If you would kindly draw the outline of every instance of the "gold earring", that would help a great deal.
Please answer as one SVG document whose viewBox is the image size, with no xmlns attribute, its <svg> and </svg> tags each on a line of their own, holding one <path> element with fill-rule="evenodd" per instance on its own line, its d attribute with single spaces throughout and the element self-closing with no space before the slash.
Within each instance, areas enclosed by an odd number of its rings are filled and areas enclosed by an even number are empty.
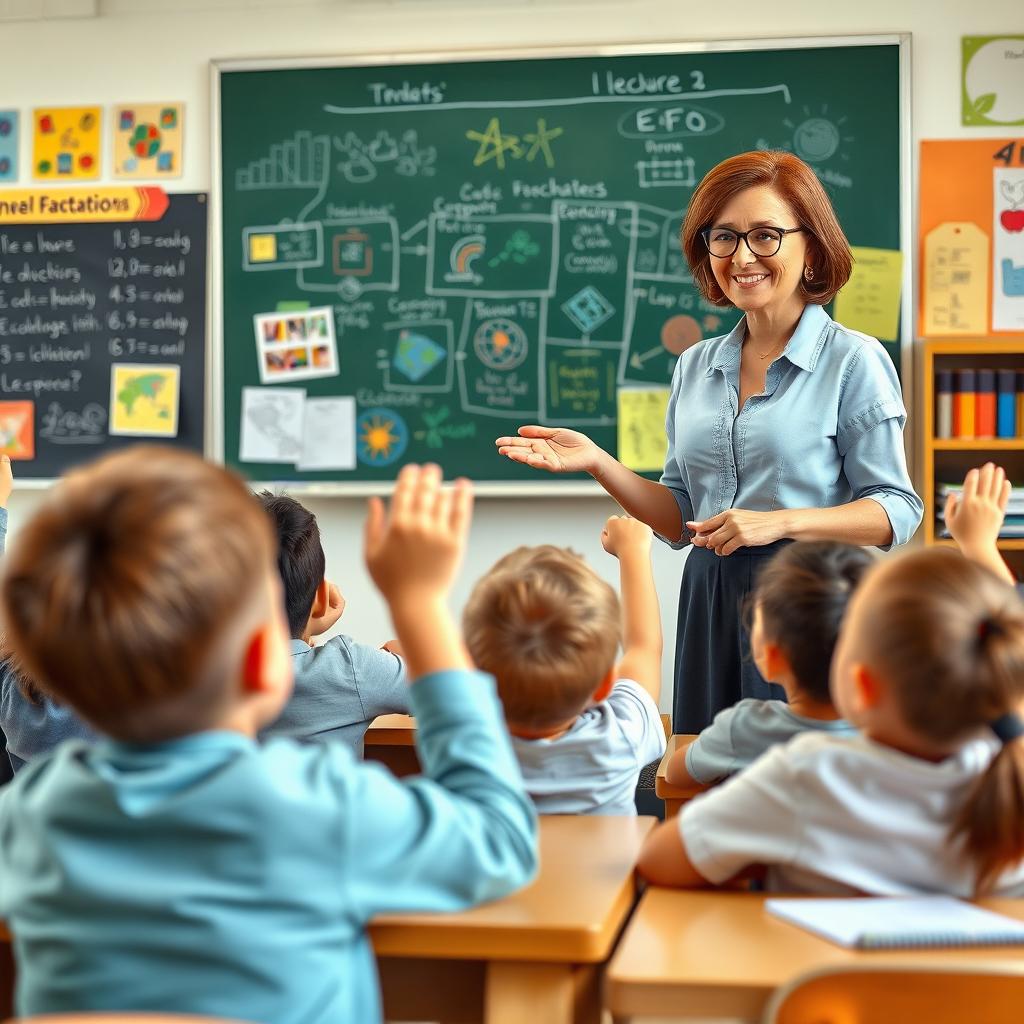
<svg viewBox="0 0 1024 1024">
<path fill-rule="evenodd" d="M 809 282 L 813 280 L 814 274 L 813 269 L 809 266 L 805 266 L 804 273 L 804 277 L 805 281 Z"/>
</svg>

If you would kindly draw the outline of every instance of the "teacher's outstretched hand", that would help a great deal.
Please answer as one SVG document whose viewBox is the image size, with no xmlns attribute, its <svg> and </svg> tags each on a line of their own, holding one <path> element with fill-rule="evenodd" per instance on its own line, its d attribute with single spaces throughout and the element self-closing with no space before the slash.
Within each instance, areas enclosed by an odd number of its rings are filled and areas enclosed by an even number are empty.
<svg viewBox="0 0 1024 1024">
<path fill-rule="evenodd" d="M 506 436 L 495 439 L 499 454 L 506 456 L 512 461 L 557 473 L 584 472 L 594 475 L 602 457 L 611 458 L 583 433 L 562 428 L 550 428 L 538 425 L 527 425 L 519 428 L 518 436 Z"/>
<path fill-rule="evenodd" d="M 646 523 L 657 533 L 673 541 L 686 542 L 687 536 L 683 528 L 683 517 L 677 499 L 668 487 L 640 476 L 625 467 L 583 433 L 563 428 L 551 428 L 540 425 L 527 425 L 519 428 L 517 436 L 504 436 L 496 439 L 497 452 L 513 461 L 555 473 L 585 472 L 591 476 L 633 517 Z"/>
</svg>

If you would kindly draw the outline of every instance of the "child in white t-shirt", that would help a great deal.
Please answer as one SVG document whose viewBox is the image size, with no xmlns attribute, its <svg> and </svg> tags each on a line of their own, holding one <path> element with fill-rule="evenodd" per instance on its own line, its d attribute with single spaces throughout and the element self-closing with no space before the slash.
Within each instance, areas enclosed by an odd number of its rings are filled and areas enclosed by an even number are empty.
<svg viewBox="0 0 1024 1024">
<path fill-rule="evenodd" d="M 1024 797 L 1024 604 L 1011 587 L 953 550 L 929 549 L 886 560 L 872 568 L 852 599 L 841 630 L 832 671 L 832 693 L 838 710 L 862 732 L 848 738 L 810 732 L 771 750 L 747 770 L 689 804 L 677 818 L 659 827 L 646 842 L 638 865 L 642 874 L 656 884 L 692 887 L 721 884 L 760 864 L 768 868 L 767 887 L 776 890 L 884 895 L 944 893 L 967 898 L 977 894 L 1024 896 Z"/>
<path fill-rule="evenodd" d="M 753 594 L 750 635 L 752 660 L 766 681 L 781 685 L 788 700 L 747 698 L 720 712 L 693 742 L 678 749 L 667 765 L 666 779 L 671 785 L 698 791 L 741 771 L 774 745 L 784 743 L 801 732 L 818 731 L 840 735 L 853 733 L 853 727 L 838 716 L 829 692 L 829 670 L 839 629 L 849 598 L 874 559 L 864 548 L 836 542 L 796 542 L 780 550 L 760 574 Z"/>
</svg>

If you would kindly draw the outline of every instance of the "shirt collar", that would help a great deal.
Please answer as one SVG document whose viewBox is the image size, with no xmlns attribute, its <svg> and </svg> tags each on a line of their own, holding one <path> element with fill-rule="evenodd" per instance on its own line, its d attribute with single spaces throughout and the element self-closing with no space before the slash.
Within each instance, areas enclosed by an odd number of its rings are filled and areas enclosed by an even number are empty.
<svg viewBox="0 0 1024 1024">
<path fill-rule="evenodd" d="M 253 738 L 233 730 L 218 729 L 203 731 L 168 740 L 151 743 L 135 743 L 107 739 L 96 744 L 95 750 L 108 757 L 144 762 L 154 759 L 161 760 L 169 754 L 193 754 L 209 751 L 234 751 L 255 745 Z"/>
<path fill-rule="evenodd" d="M 308 652 L 312 649 L 311 646 L 301 639 L 297 638 L 292 638 L 290 641 L 290 651 L 292 655 Z"/>
<path fill-rule="evenodd" d="M 830 319 L 822 306 L 815 304 L 807 304 L 787 345 L 781 354 L 794 365 L 809 371 L 813 371 L 819 358 Z M 744 315 L 726 337 L 710 368 L 725 371 L 738 367 L 742 344 L 746 331 L 746 319 Z"/>
</svg>

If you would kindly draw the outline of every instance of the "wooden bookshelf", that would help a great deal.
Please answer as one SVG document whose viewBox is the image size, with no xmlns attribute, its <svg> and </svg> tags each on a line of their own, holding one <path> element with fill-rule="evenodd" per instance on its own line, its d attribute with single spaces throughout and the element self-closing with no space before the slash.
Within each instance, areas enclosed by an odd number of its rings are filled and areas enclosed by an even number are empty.
<svg viewBox="0 0 1024 1024">
<path fill-rule="evenodd" d="M 918 407 L 922 412 L 922 427 L 920 441 L 921 492 L 925 507 L 923 531 L 925 544 L 953 545 L 953 541 L 937 537 L 937 488 L 942 483 L 960 482 L 967 470 L 991 460 L 1003 466 L 1016 485 L 1024 484 L 1024 437 L 981 439 L 939 439 L 935 437 L 936 398 L 935 393 L 935 374 L 937 369 L 988 368 L 994 369 L 1009 368 L 1024 370 L 1024 340 L 965 339 L 923 342 L 918 394 L 920 398 Z M 1024 538 L 1008 538 L 998 543 L 1019 572 L 1024 562 Z"/>
</svg>

